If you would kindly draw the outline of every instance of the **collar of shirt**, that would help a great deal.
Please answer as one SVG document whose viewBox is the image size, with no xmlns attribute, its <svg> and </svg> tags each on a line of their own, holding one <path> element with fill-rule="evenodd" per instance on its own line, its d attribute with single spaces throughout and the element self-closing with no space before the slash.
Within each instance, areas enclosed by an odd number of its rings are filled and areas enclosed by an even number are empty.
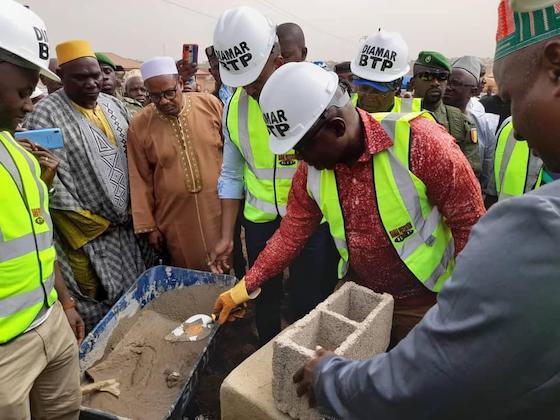
<svg viewBox="0 0 560 420">
<path fill-rule="evenodd" d="M 75 103 L 76 102 L 71 101 L 72 105 L 76 110 L 78 112 L 91 123 L 94 125 L 105 134 L 110 142 L 114 145 L 116 145 L 116 138 L 114 133 L 109 122 L 100 107 L 99 103 L 96 104 L 94 109 L 90 109 L 82 107 Z"/>
<path fill-rule="evenodd" d="M 219 99 L 221 100 L 223 105 L 227 105 L 226 104 L 230 99 L 233 95 L 235 91 L 235 89 L 229 86 L 222 84 L 219 89 L 218 92 Z"/>
<path fill-rule="evenodd" d="M 357 108 L 363 127 L 363 132 L 365 135 L 365 149 L 361 156 L 359 157 L 358 162 L 363 162 L 371 160 L 371 156 L 389 148 L 393 145 L 393 141 L 383 128 L 380 123 L 375 120 L 370 114 L 363 110 Z"/>
<path fill-rule="evenodd" d="M 93 115 L 97 115 L 99 113 L 100 109 L 98 102 L 93 109 L 85 108 L 79 105 L 73 101 L 71 101 L 72 104 L 75 109 L 79 112 L 85 116 L 93 114 Z"/>
</svg>

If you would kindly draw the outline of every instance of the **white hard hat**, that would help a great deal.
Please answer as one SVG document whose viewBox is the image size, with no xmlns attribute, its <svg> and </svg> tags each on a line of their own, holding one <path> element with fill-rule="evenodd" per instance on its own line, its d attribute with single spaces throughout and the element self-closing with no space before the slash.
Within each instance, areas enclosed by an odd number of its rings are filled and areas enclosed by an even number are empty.
<svg viewBox="0 0 560 420">
<path fill-rule="evenodd" d="M 363 79 L 375 82 L 389 82 L 394 81 L 402 77 L 409 72 L 410 68 L 409 61 L 409 51 L 407 45 L 399 33 L 380 30 L 376 34 L 365 39 L 360 45 L 359 51 L 351 63 L 351 70 L 353 74 Z"/>
<path fill-rule="evenodd" d="M 274 154 L 284 154 L 294 147 L 314 124 L 328 107 L 334 105 L 340 107 L 348 103 L 350 98 L 347 93 L 338 88 L 338 77 L 334 72 L 326 71 L 318 66 L 311 63 L 301 62 L 303 63 L 286 63 L 274 72 L 264 86 L 259 99 L 259 103 L 266 124 L 270 132 L 269 141 L 269 147 Z"/>
<path fill-rule="evenodd" d="M 270 20 L 254 9 L 246 6 L 226 10 L 219 19 L 214 32 L 214 39 L 213 44 L 216 55 L 220 63 L 220 75 L 223 83 L 233 87 L 240 87 L 249 85 L 258 78 L 270 56 L 276 37 L 276 27 Z"/>
<path fill-rule="evenodd" d="M 60 81 L 59 77 L 49 69 L 49 61 L 50 57 L 49 40 L 44 22 L 32 11 L 14 0 L 0 0 L 0 49 L 1 49 L 23 60 L 26 64 L 29 63 L 31 67 L 35 67 L 39 70 L 41 74 L 48 78 L 56 81 Z"/>
</svg>

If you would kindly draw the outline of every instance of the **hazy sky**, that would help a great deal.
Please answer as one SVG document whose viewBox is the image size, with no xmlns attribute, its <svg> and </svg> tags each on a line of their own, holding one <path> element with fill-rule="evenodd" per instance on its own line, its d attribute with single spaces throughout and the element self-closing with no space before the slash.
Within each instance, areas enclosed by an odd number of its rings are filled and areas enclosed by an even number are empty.
<svg viewBox="0 0 560 420">
<path fill-rule="evenodd" d="M 20 0 L 39 14 L 46 23 L 52 48 L 61 41 L 82 38 L 91 42 L 95 50 L 114 52 L 123 56 L 144 60 L 156 55 L 169 55 L 180 58 L 182 43 L 198 43 L 201 48 L 201 62 L 206 60 L 202 49 L 212 43 L 213 30 L 219 15 L 227 8 L 243 5 L 252 6 L 271 18 L 276 23 L 295 22 L 301 25 L 305 33 L 310 59 L 341 60 L 349 59 L 356 54 L 359 40 L 362 36 L 374 33 L 380 27 L 386 30 L 400 32 L 409 46 L 411 59 L 422 49 L 438 50 L 450 56 L 475 55 L 486 57 L 493 56 L 498 0 L 471 0 L 467 1 L 445 0 L 343 0 L 339 1 L 323 0 L 202 0 Z"/>
</svg>

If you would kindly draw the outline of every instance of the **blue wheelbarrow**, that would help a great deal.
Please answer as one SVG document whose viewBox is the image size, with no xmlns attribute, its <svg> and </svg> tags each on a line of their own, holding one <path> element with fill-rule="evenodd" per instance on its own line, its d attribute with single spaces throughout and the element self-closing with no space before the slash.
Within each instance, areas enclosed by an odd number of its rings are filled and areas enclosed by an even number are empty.
<svg viewBox="0 0 560 420">
<path fill-rule="evenodd" d="M 80 349 L 80 367 L 82 372 L 88 369 L 103 357 L 109 339 L 122 318 L 131 316 L 165 292 L 174 289 L 206 284 L 218 284 L 224 287 L 232 287 L 236 281 L 235 277 L 166 266 L 156 266 L 144 272 L 88 335 L 82 343 Z M 209 361 L 214 349 L 219 328 L 216 328 L 210 335 L 206 345 L 200 354 L 191 373 L 164 417 L 171 420 L 182 419 L 188 404 L 195 391 L 202 372 Z M 121 418 L 103 411 L 82 407 L 80 420 L 116 420 Z"/>
</svg>

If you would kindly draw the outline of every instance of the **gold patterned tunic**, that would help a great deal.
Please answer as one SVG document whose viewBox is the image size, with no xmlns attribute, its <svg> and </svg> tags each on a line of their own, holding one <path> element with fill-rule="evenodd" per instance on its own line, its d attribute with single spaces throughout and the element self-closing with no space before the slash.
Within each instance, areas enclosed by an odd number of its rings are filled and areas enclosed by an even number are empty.
<svg viewBox="0 0 560 420">
<path fill-rule="evenodd" d="M 219 238 L 221 218 L 220 202 L 217 193 L 217 180 L 221 169 L 222 155 L 221 121 L 222 105 L 213 95 L 199 93 L 183 94 L 183 108 L 177 117 L 162 114 L 152 104 L 136 114 L 129 128 L 128 137 L 128 158 L 132 209 L 135 233 L 146 233 L 159 228 L 163 235 L 174 266 L 207 270 L 207 254 Z"/>
</svg>

